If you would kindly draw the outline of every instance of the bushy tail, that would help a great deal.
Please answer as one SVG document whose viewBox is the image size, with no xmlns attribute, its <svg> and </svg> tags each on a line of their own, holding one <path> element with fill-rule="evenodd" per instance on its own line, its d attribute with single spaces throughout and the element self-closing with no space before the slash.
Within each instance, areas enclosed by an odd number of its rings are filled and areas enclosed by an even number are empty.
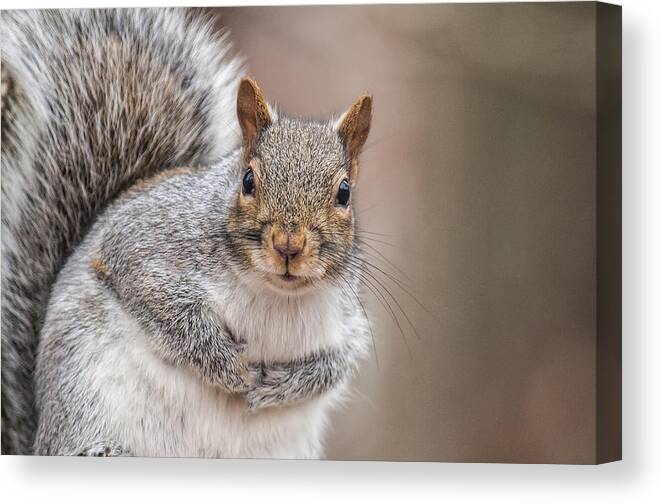
<svg viewBox="0 0 661 504">
<path fill-rule="evenodd" d="M 214 34 L 211 21 L 202 19 L 198 13 L 176 9 L 112 10 L 2 12 L 2 184 L 2 453 L 30 453 L 36 424 L 32 379 L 36 346 L 51 284 L 71 249 L 77 244 L 99 212 L 121 191 L 138 179 L 171 167 L 205 165 L 237 146 L 238 138 L 234 110 L 234 97 L 242 62 L 232 57 L 226 34 Z"/>
</svg>

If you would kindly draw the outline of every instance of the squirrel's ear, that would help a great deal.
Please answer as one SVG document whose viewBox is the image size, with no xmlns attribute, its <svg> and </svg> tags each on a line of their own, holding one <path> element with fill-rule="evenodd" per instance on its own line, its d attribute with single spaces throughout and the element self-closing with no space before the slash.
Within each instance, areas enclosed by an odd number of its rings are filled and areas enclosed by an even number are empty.
<svg viewBox="0 0 661 504">
<path fill-rule="evenodd" d="M 355 160 L 362 148 L 368 136 L 370 128 L 372 116 L 372 97 L 368 95 L 363 95 L 356 101 L 346 113 L 342 115 L 335 125 L 336 129 L 343 140 L 350 159 Z"/>
<path fill-rule="evenodd" d="M 268 104 L 256 82 L 250 78 L 247 77 L 242 79 L 239 87 L 237 99 L 237 116 L 242 130 L 244 149 L 244 155 L 248 156 L 254 147 L 261 130 L 272 123 L 271 115 Z"/>
</svg>

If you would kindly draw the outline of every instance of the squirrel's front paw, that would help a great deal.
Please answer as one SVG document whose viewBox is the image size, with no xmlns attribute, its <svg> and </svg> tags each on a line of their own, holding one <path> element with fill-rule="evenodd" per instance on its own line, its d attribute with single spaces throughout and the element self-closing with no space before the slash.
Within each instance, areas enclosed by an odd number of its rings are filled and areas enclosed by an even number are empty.
<svg viewBox="0 0 661 504">
<path fill-rule="evenodd" d="M 261 409 L 270 407 L 281 406 L 285 401 L 284 396 L 272 387 L 257 386 L 247 392 L 246 397 L 249 412 L 254 412 Z"/>
<path fill-rule="evenodd" d="M 226 343 L 222 353 L 210 366 L 210 374 L 213 383 L 220 386 L 230 393 L 237 394 L 242 394 L 248 392 L 255 382 L 255 377 L 243 360 L 242 355 L 247 345 L 243 342 L 236 342 L 232 340 Z"/>
<path fill-rule="evenodd" d="M 88 446 L 76 453 L 77 456 L 100 457 L 132 456 L 131 455 L 130 451 L 118 444 L 113 442 L 99 442 Z"/>
<path fill-rule="evenodd" d="M 228 392 L 232 394 L 246 394 L 251 388 L 250 377 L 248 373 L 245 369 L 237 368 L 236 370 L 227 373 L 222 377 L 220 385 L 223 388 Z"/>
<path fill-rule="evenodd" d="M 284 366 L 273 365 L 269 366 L 259 365 L 253 365 L 249 367 L 255 384 L 245 393 L 249 411 L 254 411 L 269 407 L 280 406 L 287 402 L 288 378 L 290 374 Z"/>
</svg>

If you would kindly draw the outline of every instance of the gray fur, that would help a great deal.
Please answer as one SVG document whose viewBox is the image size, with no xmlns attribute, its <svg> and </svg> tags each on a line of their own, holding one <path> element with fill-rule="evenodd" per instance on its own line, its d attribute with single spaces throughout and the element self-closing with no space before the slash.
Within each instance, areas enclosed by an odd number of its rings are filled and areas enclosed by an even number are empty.
<svg viewBox="0 0 661 504">
<path fill-rule="evenodd" d="M 127 192 L 101 216 L 60 275 L 54 288 L 42 337 L 37 374 L 37 401 L 41 408 L 41 419 L 35 447 L 38 454 L 77 453 L 89 445 L 119 443 L 123 451 L 132 451 L 132 447 L 117 439 L 116 426 L 109 425 L 101 395 L 90 377 L 90 370 L 109 366 L 104 357 L 114 347 L 131 345 L 131 338 L 110 329 L 117 318 L 116 303 L 137 320 L 151 338 L 150 344 L 165 362 L 191 369 L 210 385 L 217 385 L 231 393 L 244 393 L 250 411 L 293 404 L 323 393 L 346 380 L 364 354 L 365 328 L 352 298 L 342 300 L 347 322 L 346 332 L 352 333 L 345 345 L 284 362 L 244 362 L 241 356 L 243 344 L 216 316 L 205 285 L 210 278 L 226 291 L 240 289 L 238 275 L 242 274 L 241 260 L 228 240 L 227 227 L 229 209 L 239 186 L 241 169 L 240 157 L 238 152 L 212 168 L 176 175 L 158 184 Z M 119 375 L 106 384 L 127 390 L 131 387 L 155 387 L 148 381 L 127 385 Z M 158 399 L 161 392 L 154 388 L 148 395 L 167 405 L 167 398 Z M 90 266 L 98 260 L 105 270 L 100 274 Z M 184 404 L 169 407 L 186 409 Z M 355 288 L 355 280 L 347 280 Z"/>
</svg>

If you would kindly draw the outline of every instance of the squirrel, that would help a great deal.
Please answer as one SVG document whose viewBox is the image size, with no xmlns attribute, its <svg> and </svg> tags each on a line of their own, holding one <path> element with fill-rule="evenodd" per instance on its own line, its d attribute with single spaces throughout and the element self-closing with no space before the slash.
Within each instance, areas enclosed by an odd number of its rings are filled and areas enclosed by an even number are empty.
<svg viewBox="0 0 661 504">
<path fill-rule="evenodd" d="M 243 76 L 243 62 L 234 52 L 226 31 L 214 32 L 211 20 L 193 11 L 178 9 L 115 9 L 109 10 L 3 11 L 1 25 L 3 42 L 2 179 L 2 452 L 15 454 L 321 458 L 324 432 L 331 409 L 346 395 L 349 380 L 368 353 L 369 326 L 362 302 L 353 197 L 359 170 L 358 158 L 368 136 L 372 115 L 372 96 L 362 96 L 342 115 L 319 121 L 288 117 L 269 104 L 255 81 Z"/>
</svg>

